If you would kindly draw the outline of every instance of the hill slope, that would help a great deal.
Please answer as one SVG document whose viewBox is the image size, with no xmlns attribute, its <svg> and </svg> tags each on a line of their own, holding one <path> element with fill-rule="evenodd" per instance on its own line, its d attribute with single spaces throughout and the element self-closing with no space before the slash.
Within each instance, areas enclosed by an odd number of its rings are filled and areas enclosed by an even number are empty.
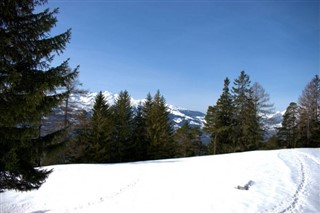
<svg viewBox="0 0 320 213">
<path fill-rule="evenodd" d="M 118 164 L 82 165 L 61 165 L 49 167 L 55 169 L 47 181 L 39 190 L 25 193 L 10 191 L 1 194 L 1 212 L 114 212 L 239 212 L 320 212 L 320 191 L 318 183 L 320 176 L 320 149 L 291 149 L 293 150 L 260 151 L 211 156 Z M 236 186 L 247 186 L 249 190 L 238 190 Z"/>
</svg>

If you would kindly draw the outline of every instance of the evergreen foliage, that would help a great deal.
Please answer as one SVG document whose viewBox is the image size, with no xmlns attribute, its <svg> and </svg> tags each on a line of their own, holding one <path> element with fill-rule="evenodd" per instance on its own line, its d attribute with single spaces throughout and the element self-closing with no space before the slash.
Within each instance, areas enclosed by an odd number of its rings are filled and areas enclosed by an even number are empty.
<svg viewBox="0 0 320 213">
<path fill-rule="evenodd" d="M 139 104 L 136 114 L 134 117 L 133 122 L 133 133 L 132 137 L 133 145 L 133 149 L 134 159 L 131 160 L 134 160 L 141 161 L 149 159 L 148 158 L 148 149 L 150 144 L 148 140 L 147 141 L 146 122 L 146 118 L 144 113 L 145 111 L 145 105 Z"/>
<path fill-rule="evenodd" d="M 39 13 L 35 13 L 35 7 L 46 3 L 46 0 L 31 1 L 33 0 L 2 0 L 0 4 L 0 114 L 0 182 L 1 190 L 8 189 L 14 189 L 23 191 L 35 189 L 39 188 L 51 171 L 34 168 L 35 162 L 43 149 L 54 143 L 61 131 L 54 132 L 49 136 L 44 136 L 40 135 L 41 123 L 41 118 L 46 115 L 66 97 L 66 84 L 77 76 L 77 72 L 68 72 L 70 69 L 67 60 L 55 68 L 50 65 L 54 58 L 55 54 L 62 54 L 65 48 L 70 39 L 71 31 L 69 30 L 62 34 L 51 37 L 50 32 L 57 22 L 56 16 L 58 9 L 51 11 L 47 9 Z M 59 87 L 64 89 L 57 90 Z"/>
<path fill-rule="evenodd" d="M 85 159 L 89 162 L 98 162 L 100 163 L 105 162 L 109 162 L 111 159 L 111 155 L 113 150 L 111 150 L 111 145 L 113 129 L 113 121 L 111 116 L 110 107 L 106 101 L 104 96 L 101 91 L 96 95 L 95 102 L 93 108 L 93 113 L 90 124 L 90 128 L 88 134 L 86 155 Z"/>
<path fill-rule="evenodd" d="M 146 114 L 147 128 L 148 139 L 150 140 L 150 146 L 148 152 L 150 159 L 158 159 L 174 157 L 176 148 L 173 138 L 173 128 L 169 118 L 169 113 L 165 101 L 164 97 L 161 95 L 159 89 L 154 97 L 152 102 L 150 111 Z M 147 111 L 147 106 L 146 109 Z"/>
<path fill-rule="evenodd" d="M 114 155 L 113 157 L 113 161 L 118 162 L 127 161 L 133 158 L 133 156 L 129 156 L 133 151 L 133 144 L 132 140 L 133 128 L 133 116 L 132 109 L 130 101 L 130 97 L 127 91 L 121 91 L 118 97 L 115 102 L 115 104 L 113 107 L 113 123 L 114 127 L 113 134 L 113 145 L 114 150 L 113 151 Z"/>
<path fill-rule="evenodd" d="M 205 121 L 206 121 L 205 125 L 204 130 L 211 134 L 211 142 L 209 148 L 209 152 L 213 154 L 230 152 L 233 148 L 233 135 L 232 130 L 234 122 L 234 118 L 233 113 L 234 113 L 233 100 L 230 92 L 229 91 L 229 86 L 230 82 L 227 77 L 224 81 L 224 86 L 223 91 L 215 106 L 210 106 L 205 117 Z"/>
<path fill-rule="evenodd" d="M 298 132 L 297 132 L 298 112 L 298 106 L 295 102 L 291 102 L 287 108 L 285 113 L 283 117 L 282 126 L 279 130 L 278 135 L 279 139 L 281 140 L 283 145 L 288 148 L 293 148 L 297 147 L 297 136 Z"/>
<path fill-rule="evenodd" d="M 257 82 L 251 87 L 250 77 L 242 70 L 239 77 L 234 82 L 231 93 L 229 89 L 230 80 L 225 78 L 223 91 L 220 97 L 217 101 L 216 105 L 208 107 L 207 113 L 205 117 L 205 121 L 204 130 L 210 134 L 211 142 L 208 147 L 211 154 L 234 152 L 239 151 L 252 150 L 260 148 L 265 129 L 263 128 L 267 113 L 271 111 L 272 105 L 268 103 L 269 99 L 269 96 Z"/>
<path fill-rule="evenodd" d="M 233 97 L 233 101 L 235 109 L 234 117 L 235 123 L 234 130 L 235 136 L 235 145 L 236 151 L 240 151 L 251 150 L 256 149 L 260 141 L 261 137 L 261 130 L 258 123 L 259 119 L 257 116 L 258 115 L 254 100 L 253 92 L 250 86 L 251 82 L 249 76 L 243 71 L 241 71 L 240 75 L 234 82 L 234 86 L 232 89 Z"/>
</svg>

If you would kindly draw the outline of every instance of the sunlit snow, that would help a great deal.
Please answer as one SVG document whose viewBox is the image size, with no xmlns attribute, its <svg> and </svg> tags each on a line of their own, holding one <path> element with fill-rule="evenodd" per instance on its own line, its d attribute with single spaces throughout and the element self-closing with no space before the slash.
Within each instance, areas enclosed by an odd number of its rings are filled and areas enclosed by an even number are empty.
<svg viewBox="0 0 320 213">
<path fill-rule="evenodd" d="M 290 149 L 292 150 L 258 151 L 211 156 L 118 164 L 104 164 L 60 165 L 49 167 L 55 170 L 39 190 L 23 193 L 12 191 L 8 191 L 1 194 L 1 213 L 12 212 L 135 212 L 162 212 L 287 212 L 320 212 L 320 149 Z M 248 190 L 242 190 L 236 189 L 246 185 L 249 184 Z"/>
</svg>

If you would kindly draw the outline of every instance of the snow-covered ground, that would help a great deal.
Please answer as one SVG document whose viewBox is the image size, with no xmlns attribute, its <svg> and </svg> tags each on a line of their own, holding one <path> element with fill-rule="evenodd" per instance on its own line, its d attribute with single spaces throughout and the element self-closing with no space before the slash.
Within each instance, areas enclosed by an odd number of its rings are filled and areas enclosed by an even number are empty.
<svg viewBox="0 0 320 213">
<path fill-rule="evenodd" d="M 10 191 L 1 194 L 0 213 L 11 212 L 105 212 L 147 212 L 244 212 L 320 212 L 320 149 L 291 149 L 293 150 L 259 151 L 211 156 L 120 164 L 70 165 L 61 165 L 49 167 L 55 169 L 40 189 L 36 191 L 22 193 Z M 250 186 L 248 190 L 240 190 L 235 188 L 246 185 Z"/>
</svg>

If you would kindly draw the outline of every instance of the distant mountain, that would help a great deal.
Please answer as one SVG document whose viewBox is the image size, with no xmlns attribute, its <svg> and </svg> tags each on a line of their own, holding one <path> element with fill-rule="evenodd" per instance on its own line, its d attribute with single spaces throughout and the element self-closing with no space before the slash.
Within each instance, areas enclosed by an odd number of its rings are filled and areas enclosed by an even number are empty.
<svg viewBox="0 0 320 213">
<path fill-rule="evenodd" d="M 205 114 L 201 112 L 177 107 L 173 105 L 167 104 L 170 114 L 169 116 L 172 121 L 175 128 L 178 128 L 182 126 L 185 122 L 190 122 L 188 123 L 192 126 L 198 126 L 202 127 L 204 123 L 204 118 Z M 79 110 L 91 111 L 94 103 L 95 98 L 98 93 L 94 92 L 93 92 L 83 95 L 73 95 L 71 99 L 71 102 L 76 103 L 76 109 Z M 111 105 L 113 105 L 118 97 L 118 94 L 113 94 L 107 91 L 106 90 L 103 94 L 107 102 Z M 139 105 L 144 103 L 146 99 L 137 100 L 131 97 L 131 104 L 134 110 L 136 110 Z"/>
<path fill-rule="evenodd" d="M 205 114 L 199 111 L 192 110 L 179 107 L 169 104 L 167 105 L 169 112 L 169 117 L 171 120 L 175 129 L 180 128 L 184 123 L 188 122 L 192 126 L 198 126 L 201 128 L 204 126 L 205 120 L 204 121 Z M 70 103 L 72 103 L 74 110 L 84 110 L 90 114 L 93 107 L 95 98 L 97 94 L 96 92 L 92 92 L 82 95 L 72 95 L 70 99 Z M 282 117 L 285 112 L 277 112 L 268 116 L 266 129 L 267 131 L 267 136 L 270 137 L 276 133 L 276 128 L 281 127 Z M 60 108 L 55 110 L 54 116 L 51 116 L 47 118 L 46 117 L 47 123 L 52 123 L 49 121 L 55 121 L 59 120 L 63 120 L 63 112 L 62 108 Z M 111 105 L 113 105 L 118 97 L 118 94 L 113 94 L 107 91 L 103 92 L 103 94 L 107 102 Z M 146 99 L 137 100 L 131 97 L 131 105 L 135 111 L 139 105 L 144 103 Z M 208 138 L 207 136 L 204 138 Z"/>
<path fill-rule="evenodd" d="M 266 126 L 267 133 L 267 137 L 270 137 L 276 134 L 277 130 L 277 128 L 280 128 L 281 126 L 281 125 L 285 111 L 277 111 L 276 113 L 272 114 L 271 114 L 267 117 Z"/>
</svg>

